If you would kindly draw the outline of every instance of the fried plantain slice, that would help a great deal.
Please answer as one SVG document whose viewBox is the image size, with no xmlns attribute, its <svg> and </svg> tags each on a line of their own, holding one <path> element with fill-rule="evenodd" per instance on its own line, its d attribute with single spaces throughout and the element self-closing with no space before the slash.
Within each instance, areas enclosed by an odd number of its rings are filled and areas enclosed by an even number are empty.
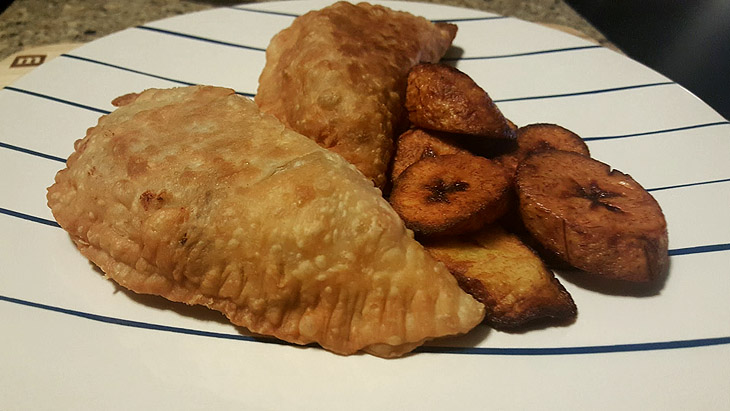
<svg viewBox="0 0 730 411">
<path fill-rule="evenodd" d="M 405 169 L 396 180 L 390 196 L 390 203 L 404 221 L 407 227 L 419 234 L 428 236 L 441 235 L 451 235 L 475 231 L 502 216 L 509 207 L 510 182 L 503 168 L 490 160 L 469 154 L 460 153 L 422 159 Z"/>
<path fill-rule="evenodd" d="M 519 156 L 523 159 L 532 153 L 537 151 L 550 150 L 557 150 L 570 151 L 587 156 L 591 156 L 588 147 L 580 136 L 573 132 L 557 124 L 541 123 L 536 123 L 520 127 L 517 131 L 517 139 Z"/>
<path fill-rule="evenodd" d="M 518 128 L 516 132 L 517 136 L 517 146 L 515 150 L 499 156 L 495 160 L 515 173 L 520 162 L 534 152 L 546 150 L 559 150 L 575 152 L 587 156 L 591 156 L 588 147 L 580 136 L 573 132 L 557 124 L 541 123 L 534 123 Z"/>
<path fill-rule="evenodd" d="M 519 157 L 516 151 L 512 151 L 498 156 L 493 159 L 493 161 L 503 167 L 506 172 L 508 176 L 510 181 L 513 182 L 515 178 L 519 164 Z"/>
<path fill-rule="evenodd" d="M 410 122 L 418 127 L 442 131 L 499 138 L 514 138 L 514 132 L 507 120 L 486 92 L 473 81 L 469 76 L 455 68 L 444 64 L 430 64 L 424 63 L 411 68 L 408 77 L 405 104 Z"/>
<path fill-rule="evenodd" d="M 576 153 L 552 150 L 535 153 L 523 161 L 518 168 L 516 182 L 522 220 L 529 231 L 540 243 L 576 268 L 608 278 L 639 282 L 648 282 L 659 278 L 668 265 L 668 241 L 666 221 L 659 205 L 653 197 L 629 175 L 613 169 L 608 165 Z"/>
<path fill-rule="evenodd" d="M 490 225 L 466 238 L 450 238 L 425 242 L 425 247 L 434 258 L 443 262 L 455 277 L 463 290 L 485 305 L 486 312 L 485 321 L 497 329 L 512 329 L 540 319 L 569 320 L 576 318 L 577 309 L 572 297 L 536 254 L 516 236 L 508 233 L 497 225 Z"/>
<path fill-rule="evenodd" d="M 396 145 L 396 152 L 391 173 L 391 177 L 393 181 L 409 166 L 418 161 L 424 158 L 435 157 L 441 155 L 464 153 L 468 154 L 468 151 L 458 146 L 449 136 L 435 132 L 416 128 L 408 130 L 398 137 Z"/>
<path fill-rule="evenodd" d="M 515 133 L 516 133 L 519 128 L 516 124 L 509 119 L 506 118 L 506 121 L 510 129 Z"/>
</svg>

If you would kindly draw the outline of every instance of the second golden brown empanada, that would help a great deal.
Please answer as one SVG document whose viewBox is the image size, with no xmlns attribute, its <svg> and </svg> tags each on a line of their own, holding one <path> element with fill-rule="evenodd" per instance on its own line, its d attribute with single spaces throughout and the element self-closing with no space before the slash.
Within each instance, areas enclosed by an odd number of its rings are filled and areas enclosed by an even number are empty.
<svg viewBox="0 0 730 411">
<path fill-rule="evenodd" d="M 80 251 L 115 281 L 134 292 L 160 295 L 173 301 L 203 305 L 225 314 L 232 322 L 256 332 L 299 344 L 316 343 L 339 354 L 351 354 L 361 350 L 385 357 L 402 355 L 430 338 L 467 332 L 482 320 L 484 307 L 459 288 L 455 279 L 418 244 L 374 186 L 341 157 L 288 129 L 271 116 L 260 114 L 254 103 L 226 89 L 210 87 L 188 87 L 166 90 L 152 90 L 118 99 L 122 107 L 104 117 L 75 146 L 75 150 L 48 193 L 48 202 L 58 223 L 67 230 Z"/>
<path fill-rule="evenodd" d="M 262 111 L 272 114 L 288 126 L 343 156 L 380 187 L 385 183 L 387 170 L 393 151 L 393 138 L 407 119 L 403 105 L 408 70 L 419 62 L 437 62 L 449 48 L 456 33 L 456 26 L 449 24 L 434 24 L 421 17 L 366 3 L 354 4 L 339 2 L 322 10 L 310 12 L 294 20 L 291 26 L 277 34 L 271 41 L 266 52 L 266 63 L 259 80 L 259 86 L 255 99 Z"/>
</svg>

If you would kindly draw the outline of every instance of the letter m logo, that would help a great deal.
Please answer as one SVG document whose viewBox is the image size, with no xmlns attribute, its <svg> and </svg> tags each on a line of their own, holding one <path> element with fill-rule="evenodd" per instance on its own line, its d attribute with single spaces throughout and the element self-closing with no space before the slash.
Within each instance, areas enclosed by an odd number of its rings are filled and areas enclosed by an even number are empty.
<svg viewBox="0 0 730 411">
<path fill-rule="evenodd" d="M 18 67 L 28 67 L 39 66 L 45 61 L 46 55 L 18 55 L 13 61 L 10 66 L 11 68 Z"/>
</svg>

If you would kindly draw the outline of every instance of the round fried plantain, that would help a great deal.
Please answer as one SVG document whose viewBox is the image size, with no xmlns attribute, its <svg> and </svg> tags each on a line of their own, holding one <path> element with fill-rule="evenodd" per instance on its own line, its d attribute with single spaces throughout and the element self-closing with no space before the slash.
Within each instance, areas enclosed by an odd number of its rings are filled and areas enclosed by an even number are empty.
<svg viewBox="0 0 730 411">
<path fill-rule="evenodd" d="M 523 161 L 518 168 L 516 182 L 522 220 L 529 231 L 541 244 L 575 267 L 608 278 L 639 282 L 649 282 L 661 276 L 668 265 L 668 242 L 666 221 L 660 207 L 654 198 L 630 176 L 613 169 L 608 165 L 577 153 L 552 150 L 534 153 Z"/>
<path fill-rule="evenodd" d="M 563 127 L 556 124 L 540 123 L 536 123 L 520 127 L 517 131 L 517 136 L 518 152 L 521 160 L 534 152 L 546 150 L 557 150 L 570 151 L 590 157 L 589 149 L 581 137 L 575 133 Z"/>
<path fill-rule="evenodd" d="M 433 157 L 450 154 L 465 153 L 469 153 L 468 151 L 460 147 L 448 136 L 415 128 L 417 129 L 410 129 L 399 136 L 396 143 L 396 152 L 391 173 L 391 179 L 394 181 L 407 167 L 424 158 Z"/>
<path fill-rule="evenodd" d="M 492 159 L 494 162 L 502 166 L 507 173 L 510 181 L 513 182 L 515 178 L 520 159 L 517 152 L 508 152 L 510 153 L 503 154 Z"/>
<path fill-rule="evenodd" d="M 507 120 L 486 92 L 480 87 L 466 74 L 453 67 L 443 64 L 422 63 L 412 68 L 408 74 L 405 106 L 411 123 L 422 128 L 464 134 L 513 139 L 515 135 Z"/>
<path fill-rule="evenodd" d="M 422 159 L 405 169 L 396 180 L 390 198 L 391 205 L 404 221 L 407 227 L 419 234 L 429 236 L 452 235 L 475 231 L 502 216 L 509 207 L 511 186 L 507 174 L 501 166 L 485 158 L 461 153 Z"/>
<path fill-rule="evenodd" d="M 496 157 L 494 160 L 503 165 L 510 171 L 513 178 L 516 173 L 519 163 L 531 154 L 539 151 L 550 150 L 557 150 L 570 151 L 587 156 L 591 156 L 588 147 L 580 136 L 569 130 L 559 125 L 546 123 L 536 123 L 521 127 L 516 130 L 517 138 L 517 145 L 516 149 Z"/>
</svg>

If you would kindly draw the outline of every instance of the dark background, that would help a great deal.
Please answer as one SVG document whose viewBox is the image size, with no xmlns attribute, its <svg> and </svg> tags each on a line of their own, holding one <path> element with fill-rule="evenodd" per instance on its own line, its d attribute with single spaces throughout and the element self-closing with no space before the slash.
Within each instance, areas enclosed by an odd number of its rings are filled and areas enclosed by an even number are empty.
<svg viewBox="0 0 730 411">
<path fill-rule="evenodd" d="M 564 0 L 601 32 L 614 44 L 630 57 L 652 68 L 688 89 L 716 110 L 726 119 L 730 119 L 730 0 Z M 231 0 L 201 0 L 210 3 L 239 3 Z M 9 5 L 12 2 L 0 2 L 0 13 Z"/>
<path fill-rule="evenodd" d="M 726 119 L 730 119 L 730 0 L 565 0 L 571 6 L 627 55 L 661 73 L 688 89 L 716 110 Z"/>
</svg>

